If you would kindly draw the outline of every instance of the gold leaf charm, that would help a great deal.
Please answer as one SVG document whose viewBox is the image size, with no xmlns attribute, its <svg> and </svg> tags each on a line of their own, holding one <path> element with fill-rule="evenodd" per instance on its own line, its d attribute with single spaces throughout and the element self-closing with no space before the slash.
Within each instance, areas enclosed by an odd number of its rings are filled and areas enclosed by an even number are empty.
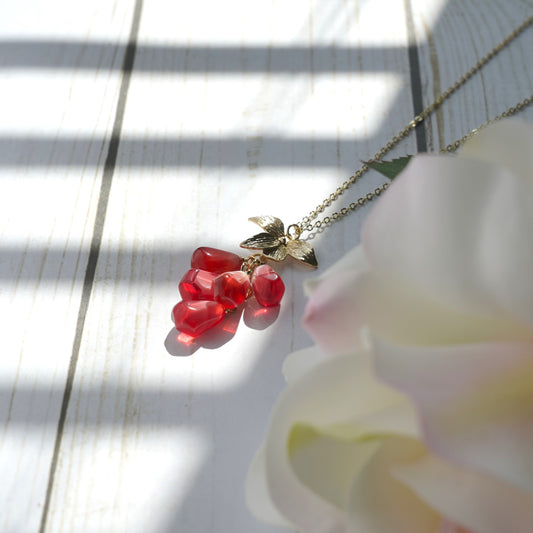
<svg viewBox="0 0 533 533">
<path fill-rule="evenodd" d="M 283 222 L 278 218 L 271 216 L 257 216 L 249 218 L 249 221 L 253 222 L 260 226 L 264 231 L 242 242 L 240 246 L 244 248 L 256 250 L 261 250 L 263 255 L 275 261 L 282 261 L 289 255 L 300 262 L 315 268 L 318 266 L 314 251 L 311 245 L 304 241 L 299 240 L 300 228 L 294 225 L 289 227 L 286 234 Z M 289 233 L 292 228 L 298 230 L 293 234 Z"/>
</svg>

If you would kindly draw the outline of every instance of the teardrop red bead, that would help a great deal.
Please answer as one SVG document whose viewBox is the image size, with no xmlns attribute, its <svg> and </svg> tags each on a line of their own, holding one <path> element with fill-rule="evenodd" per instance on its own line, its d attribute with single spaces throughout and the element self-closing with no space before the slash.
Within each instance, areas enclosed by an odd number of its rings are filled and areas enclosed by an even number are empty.
<svg viewBox="0 0 533 533">
<path fill-rule="evenodd" d="M 174 307 L 172 312 L 176 329 L 192 337 L 197 337 L 219 323 L 225 315 L 224 307 L 218 302 L 203 300 L 198 300 L 194 301 L 181 301 Z"/>
<path fill-rule="evenodd" d="M 242 263 L 242 258 L 231 252 L 208 247 L 201 247 L 194 250 L 191 260 L 191 268 L 196 268 L 218 274 L 225 272 L 240 270 Z"/>
<path fill-rule="evenodd" d="M 253 271 L 251 282 L 253 292 L 259 304 L 265 307 L 271 307 L 279 304 L 285 291 L 285 287 L 283 282 L 279 275 L 268 265 L 260 265 Z"/>
<path fill-rule="evenodd" d="M 247 297 L 251 289 L 248 275 L 241 271 L 233 271 L 221 274 L 214 280 L 214 299 L 222 304 L 227 309 L 234 309 L 243 303 Z"/>
<path fill-rule="evenodd" d="M 183 300 L 213 300 L 213 286 L 216 275 L 210 272 L 198 269 L 189 269 L 179 283 L 179 291 Z"/>
</svg>

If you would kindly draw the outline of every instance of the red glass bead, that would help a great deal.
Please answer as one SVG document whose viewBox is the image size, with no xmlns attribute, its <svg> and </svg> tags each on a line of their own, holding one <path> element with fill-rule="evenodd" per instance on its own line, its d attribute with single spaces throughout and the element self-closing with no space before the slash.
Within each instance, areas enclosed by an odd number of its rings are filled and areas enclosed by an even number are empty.
<svg viewBox="0 0 533 533">
<path fill-rule="evenodd" d="M 241 271 L 234 271 L 221 274 L 214 280 L 214 299 L 222 304 L 227 309 L 233 309 L 242 304 L 247 297 L 250 291 L 250 283 L 248 275 Z"/>
<path fill-rule="evenodd" d="M 213 283 L 216 277 L 213 273 L 198 269 L 189 269 L 179 283 L 179 290 L 183 300 L 213 300 Z"/>
<path fill-rule="evenodd" d="M 233 253 L 209 247 L 200 247 L 194 251 L 191 260 L 191 268 L 195 268 L 200 269 L 214 273 L 219 274 L 230 271 L 235 271 L 240 269 L 242 264 L 242 258 Z"/>
<path fill-rule="evenodd" d="M 253 272 L 251 282 L 254 294 L 259 304 L 265 307 L 271 307 L 279 304 L 283 296 L 285 289 L 284 284 L 279 275 L 268 265 L 259 265 Z"/>
<path fill-rule="evenodd" d="M 218 324 L 222 320 L 225 315 L 224 307 L 220 303 L 206 300 L 198 300 L 196 301 L 180 301 L 173 309 L 173 316 L 176 329 L 192 337 L 196 337 Z"/>
</svg>

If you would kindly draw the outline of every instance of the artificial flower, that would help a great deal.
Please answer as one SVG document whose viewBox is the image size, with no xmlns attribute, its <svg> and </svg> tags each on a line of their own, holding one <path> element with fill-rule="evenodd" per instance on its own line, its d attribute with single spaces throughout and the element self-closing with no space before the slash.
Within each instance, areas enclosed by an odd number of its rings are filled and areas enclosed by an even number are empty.
<svg viewBox="0 0 533 533">
<path fill-rule="evenodd" d="M 363 228 L 361 246 L 310 288 L 311 295 L 303 321 L 319 347 L 290 355 L 284 366 L 288 384 L 273 410 L 267 436 L 250 469 L 246 493 L 251 510 L 261 518 L 307 533 L 529 533 L 533 520 L 533 286 L 528 279 L 533 269 L 533 250 L 528 233 L 533 225 L 533 174 L 528 160 L 533 150 L 533 130 L 520 122 L 508 121 L 492 126 L 470 140 L 458 156 L 416 156 L 373 208 Z"/>
</svg>

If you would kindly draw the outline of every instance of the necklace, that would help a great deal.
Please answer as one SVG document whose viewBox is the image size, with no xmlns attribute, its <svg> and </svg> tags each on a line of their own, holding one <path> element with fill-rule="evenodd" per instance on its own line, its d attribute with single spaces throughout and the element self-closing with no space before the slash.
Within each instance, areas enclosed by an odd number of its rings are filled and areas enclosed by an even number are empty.
<svg viewBox="0 0 533 533">
<path fill-rule="evenodd" d="M 389 187 L 389 182 L 333 213 L 318 220 L 319 215 L 342 195 L 373 166 L 370 162 L 364 164 L 338 188 L 298 222 L 289 225 L 286 230 L 282 220 L 272 216 L 256 216 L 248 219 L 260 227 L 263 231 L 242 242 L 240 247 L 258 251 L 245 259 L 234 253 L 207 247 L 201 247 L 195 250 L 191 259 L 191 267 L 179 282 L 179 289 L 182 299 L 172 310 L 172 316 L 182 342 L 202 345 L 198 338 L 211 334 L 217 329 L 234 333 L 245 303 L 258 311 L 251 313 L 268 319 L 259 325 L 249 318 L 248 325 L 261 329 L 276 319 L 285 288 L 282 279 L 266 261 L 278 262 L 290 257 L 313 268 L 318 266 L 313 247 L 306 241 L 299 238 L 305 232 L 310 233 L 324 226 L 329 226 L 382 194 Z M 533 15 L 515 29 L 395 135 L 372 157 L 371 162 L 378 162 L 419 125 L 493 58 L 533 24 Z M 533 102 L 533 94 L 446 147 L 442 152 L 453 152 L 481 129 L 494 122 L 520 112 Z"/>
</svg>

